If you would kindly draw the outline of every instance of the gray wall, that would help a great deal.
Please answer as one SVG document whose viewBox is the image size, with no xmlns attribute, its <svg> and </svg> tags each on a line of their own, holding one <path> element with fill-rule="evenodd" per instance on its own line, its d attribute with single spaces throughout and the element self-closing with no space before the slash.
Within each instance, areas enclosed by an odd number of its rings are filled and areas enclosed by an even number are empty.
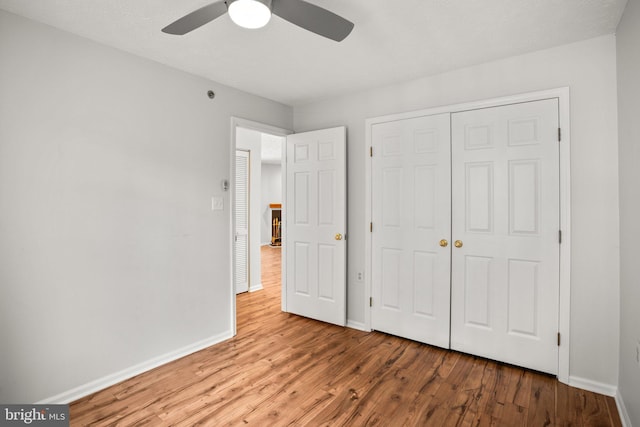
<svg viewBox="0 0 640 427">
<path fill-rule="evenodd" d="M 617 32 L 618 83 L 620 183 L 620 234 L 621 256 L 621 316 L 619 389 L 632 424 L 640 427 L 640 366 L 636 359 L 636 350 L 640 345 L 640 251 L 638 247 L 640 240 L 640 4 L 636 1 L 629 1 Z"/>
<path fill-rule="evenodd" d="M 571 90 L 572 170 L 572 253 L 570 378 L 577 383 L 594 382 L 594 386 L 614 391 L 618 380 L 619 314 L 619 246 L 616 55 L 615 36 L 605 36 L 574 44 L 506 59 L 400 84 L 296 107 L 294 111 L 294 124 L 296 132 L 342 125 L 348 125 L 348 190 L 349 196 L 348 231 L 350 238 L 348 257 L 348 319 L 352 324 L 364 323 L 365 295 L 364 283 L 356 280 L 356 272 L 364 271 L 365 225 L 370 221 L 365 216 L 365 118 L 520 93 L 569 86 Z"/>
<path fill-rule="evenodd" d="M 33 402 L 53 396 L 205 340 L 215 340 L 231 334 L 229 192 L 223 193 L 220 182 L 230 174 L 230 119 L 232 115 L 292 129 L 292 109 L 95 43 L 0 11 L 0 258 L 0 403 Z M 225 211 L 211 211 L 211 196 L 225 197 Z M 205 96 L 208 88 L 218 93 L 213 102 Z"/>
</svg>

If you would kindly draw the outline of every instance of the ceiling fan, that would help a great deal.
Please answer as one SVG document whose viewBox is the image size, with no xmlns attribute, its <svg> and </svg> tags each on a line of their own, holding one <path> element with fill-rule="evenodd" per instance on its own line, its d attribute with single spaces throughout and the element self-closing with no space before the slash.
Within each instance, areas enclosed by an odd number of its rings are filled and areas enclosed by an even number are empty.
<svg viewBox="0 0 640 427">
<path fill-rule="evenodd" d="M 325 9 L 302 0 L 221 0 L 203 7 L 184 16 L 162 29 L 165 34 L 183 35 L 215 19 L 228 12 L 233 22 L 245 28 L 260 28 L 268 23 L 272 13 L 302 28 L 335 41 L 341 41 L 348 36 L 354 27 L 353 23 Z"/>
</svg>

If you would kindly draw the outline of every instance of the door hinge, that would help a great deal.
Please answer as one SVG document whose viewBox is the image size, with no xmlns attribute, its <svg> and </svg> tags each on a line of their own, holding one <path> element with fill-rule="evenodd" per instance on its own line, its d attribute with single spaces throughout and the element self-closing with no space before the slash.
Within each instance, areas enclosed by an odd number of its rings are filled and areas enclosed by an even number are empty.
<svg viewBox="0 0 640 427">
<path fill-rule="evenodd" d="M 558 141 L 560 142 L 562 139 L 561 128 L 558 128 Z"/>
<path fill-rule="evenodd" d="M 370 157 L 373 157 L 373 148 L 371 145 L 370 150 Z"/>
<path fill-rule="evenodd" d="M 369 299 L 369 306 L 372 307 L 373 305 L 373 299 L 371 296 Z"/>
<path fill-rule="evenodd" d="M 562 242 L 562 232 L 563 231 L 559 230 L 558 239 L 559 237 L 559 244 L 563 243 Z"/>
<path fill-rule="evenodd" d="M 560 346 L 561 344 L 561 335 L 558 331 L 557 336 L 557 345 Z"/>
<path fill-rule="evenodd" d="M 373 230 L 373 225 L 371 221 L 370 223 L 370 232 L 374 231 Z"/>
</svg>

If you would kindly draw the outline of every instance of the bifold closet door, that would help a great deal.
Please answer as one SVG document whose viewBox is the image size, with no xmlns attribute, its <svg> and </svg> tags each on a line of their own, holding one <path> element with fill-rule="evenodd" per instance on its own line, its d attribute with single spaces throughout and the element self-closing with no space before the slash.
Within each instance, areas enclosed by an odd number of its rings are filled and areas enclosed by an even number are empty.
<svg viewBox="0 0 640 427">
<path fill-rule="evenodd" d="M 559 290 L 559 172 L 558 99 L 551 99 L 452 114 L 452 212 L 452 260 L 451 349 L 554 374 L 558 371 L 558 349 L 557 345 Z"/>
<path fill-rule="evenodd" d="M 235 286 L 236 294 L 249 291 L 249 193 L 249 184 L 250 152 L 242 150 L 236 150 L 235 209 Z"/>
<path fill-rule="evenodd" d="M 372 125 L 372 305 L 371 312 L 373 329 L 442 347 L 449 348 L 450 302 L 450 251 L 448 239 L 451 232 L 450 145 L 450 114 L 441 114 Z"/>
</svg>

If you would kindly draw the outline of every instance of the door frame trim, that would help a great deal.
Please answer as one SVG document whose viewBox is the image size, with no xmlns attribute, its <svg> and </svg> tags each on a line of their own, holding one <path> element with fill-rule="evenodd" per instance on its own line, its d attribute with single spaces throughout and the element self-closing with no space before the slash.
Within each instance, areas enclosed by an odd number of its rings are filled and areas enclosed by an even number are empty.
<svg viewBox="0 0 640 427">
<path fill-rule="evenodd" d="M 372 146 L 372 126 L 376 124 L 446 113 L 450 114 L 465 111 L 549 99 L 558 99 L 559 126 L 562 130 L 562 139 L 559 145 L 560 175 L 560 227 L 562 231 L 562 243 L 560 247 L 560 269 L 558 329 L 562 339 L 558 354 L 558 381 L 569 384 L 570 352 L 570 328 L 571 242 L 571 196 L 570 151 L 571 139 L 570 116 L 570 87 L 563 87 L 553 89 L 526 93 L 431 108 L 403 113 L 367 118 L 365 122 L 365 145 L 367 161 L 365 161 L 365 219 L 364 229 L 365 235 L 365 250 L 364 313 L 364 329 L 371 332 L 371 310 L 369 303 L 372 293 L 372 234 L 369 229 L 372 218 L 372 163 L 369 150 Z"/>
<path fill-rule="evenodd" d="M 230 293 L 230 323 L 233 337 L 237 334 L 236 309 L 235 276 L 235 241 L 234 237 L 235 233 L 235 171 L 236 133 L 237 127 L 253 130 L 264 133 L 285 137 L 295 132 L 291 130 L 239 117 L 231 116 L 230 121 L 230 146 L 229 163 L 230 167 L 229 174 L 229 184 L 228 188 L 230 205 L 227 218 L 229 225 L 229 233 L 228 237 L 230 258 L 229 273 L 230 281 L 229 285 Z M 282 166 L 283 178 L 282 182 L 283 186 L 283 191 L 286 190 L 286 162 L 282 162 Z M 282 268 L 282 281 L 284 290 L 286 278 L 285 266 L 283 261 Z M 284 219 L 285 210 L 283 205 L 282 215 Z"/>
</svg>

